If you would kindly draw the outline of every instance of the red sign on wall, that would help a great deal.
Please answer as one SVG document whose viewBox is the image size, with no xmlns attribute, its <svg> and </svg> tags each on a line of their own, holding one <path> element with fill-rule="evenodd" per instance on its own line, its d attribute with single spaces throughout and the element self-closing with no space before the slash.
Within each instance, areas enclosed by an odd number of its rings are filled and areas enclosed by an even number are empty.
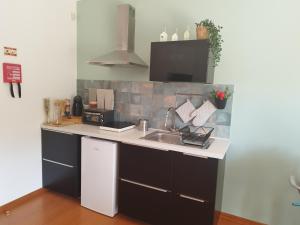
<svg viewBox="0 0 300 225">
<path fill-rule="evenodd" d="M 19 64 L 3 63 L 3 79 L 4 83 L 22 83 L 22 72 L 21 65 Z"/>
</svg>

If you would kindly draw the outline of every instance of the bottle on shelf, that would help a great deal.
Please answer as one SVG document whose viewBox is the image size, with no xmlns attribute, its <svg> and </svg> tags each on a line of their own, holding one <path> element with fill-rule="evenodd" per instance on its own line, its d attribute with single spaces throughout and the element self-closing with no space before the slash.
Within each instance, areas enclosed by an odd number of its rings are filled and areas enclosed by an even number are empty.
<svg viewBox="0 0 300 225">
<path fill-rule="evenodd" d="M 160 35 L 160 41 L 163 42 L 168 41 L 168 35 L 166 31 L 166 27 L 165 26 L 164 30 Z"/>
<path fill-rule="evenodd" d="M 185 32 L 184 33 L 184 40 L 190 40 L 190 35 L 189 26 L 187 26 L 187 28 Z"/>
<path fill-rule="evenodd" d="M 172 35 L 172 39 L 170 40 L 174 41 L 178 41 L 178 30 L 176 27 L 176 32 Z"/>
</svg>

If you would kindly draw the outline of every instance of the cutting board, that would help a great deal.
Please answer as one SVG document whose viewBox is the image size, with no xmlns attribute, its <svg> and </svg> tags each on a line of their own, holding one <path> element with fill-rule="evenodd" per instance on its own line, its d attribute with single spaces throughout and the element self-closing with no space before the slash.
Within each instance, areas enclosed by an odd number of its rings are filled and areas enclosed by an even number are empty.
<svg viewBox="0 0 300 225">
<path fill-rule="evenodd" d="M 81 124 L 82 122 L 82 117 L 78 117 L 72 116 L 71 118 L 63 117 L 59 124 L 57 124 L 54 122 L 48 123 L 50 124 L 44 124 L 46 125 L 56 127 L 61 127 L 71 125 L 77 124 Z"/>
</svg>

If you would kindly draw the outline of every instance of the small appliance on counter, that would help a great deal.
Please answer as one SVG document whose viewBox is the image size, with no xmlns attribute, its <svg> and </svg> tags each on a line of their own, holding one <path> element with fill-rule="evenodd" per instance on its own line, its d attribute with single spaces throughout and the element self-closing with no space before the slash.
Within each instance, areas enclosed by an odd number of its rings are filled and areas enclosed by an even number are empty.
<svg viewBox="0 0 300 225">
<path fill-rule="evenodd" d="M 89 108 L 90 109 L 85 109 L 84 113 L 83 111 L 82 122 L 85 124 L 93 125 L 98 126 L 102 130 L 104 130 L 116 132 L 122 132 L 131 129 L 135 127 L 135 124 L 131 123 L 132 122 L 119 121 L 115 121 L 114 118 L 114 110 L 95 109 Z"/>
<path fill-rule="evenodd" d="M 77 95 L 79 96 L 75 96 L 73 100 L 72 115 L 75 116 L 82 116 L 83 108 L 83 102 L 81 96 Z"/>
<path fill-rule="evenodd" d="M 82 122 L 86 124 L 98 126 L 102 126 L 106 123 L 114 121 L 114 110 L 108 110 L 98 109 L 88 108 L 90 109 L 85 109 L 82 116 Z"/>
</svg>

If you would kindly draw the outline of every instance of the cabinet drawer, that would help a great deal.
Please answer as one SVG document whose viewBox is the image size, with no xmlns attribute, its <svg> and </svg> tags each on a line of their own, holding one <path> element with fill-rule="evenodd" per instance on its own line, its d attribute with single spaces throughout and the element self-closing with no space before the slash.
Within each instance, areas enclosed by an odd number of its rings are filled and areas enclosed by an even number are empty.
<svg viewBox="0 0 300 225">
<path fill-rule="evenodd" d="M 119 212 L 143 221 L 150 224 L 155 225 L 171 225 L 170 221 L 171 201 L 171 193 L 167 191 L 161 190 L 132 183 L 128 182 L 129 181 L 120 180 L 119 185 Z"/>
<path fill-rule="evenodd" d="M 173 167 L 174 171 L 173 176 L 173 187 L 174 192 L 207 200 L 211 202 L 214 202 L 216 191 L 217 180 L 218 160 L 214 159 L 209 159 L 192 156 L 181 153 L 173 153 Z"/>
<path fill-rule="evenodd" d="M 45 130 L 42 130 L 42 157 L 46 159 L 51 160 L 65 164 L 76 166 L 80 165 L 79 164 L 80 158 L 80 137 L 77 135 L 62 133 Z"/>
<path fill-rule="evenodd" d="M 174 210 L 173 214 L 172 223 L 174 225 L 213 225 L 214 213 L 214 208 L 212 205 L 205 201 L 188 196 L 182 195 L 176 195 L 173 199 L 173 204 Z"/>
<path fill-rule="evenodd" d="M 171 186 L 171 154 L 167 151 L 156 150 L 143 147 L 122 144 L 120 152 L 119 173 L 120 178 L 122 178 L 138 182 L 145 184 L 162 188 L 170 190 Z"/>
<path fill-rule="evenodd" d="M 79 197 L 80 195 L 80 169 L 76 167 L 72 167 L 68 165 L 65 165 L 55 162 L 48 161 L 43 159 L 42 165 L 43 171 L 43 187 L 44 187 L 57 192 L 75 197 Z"/>
</svg>

